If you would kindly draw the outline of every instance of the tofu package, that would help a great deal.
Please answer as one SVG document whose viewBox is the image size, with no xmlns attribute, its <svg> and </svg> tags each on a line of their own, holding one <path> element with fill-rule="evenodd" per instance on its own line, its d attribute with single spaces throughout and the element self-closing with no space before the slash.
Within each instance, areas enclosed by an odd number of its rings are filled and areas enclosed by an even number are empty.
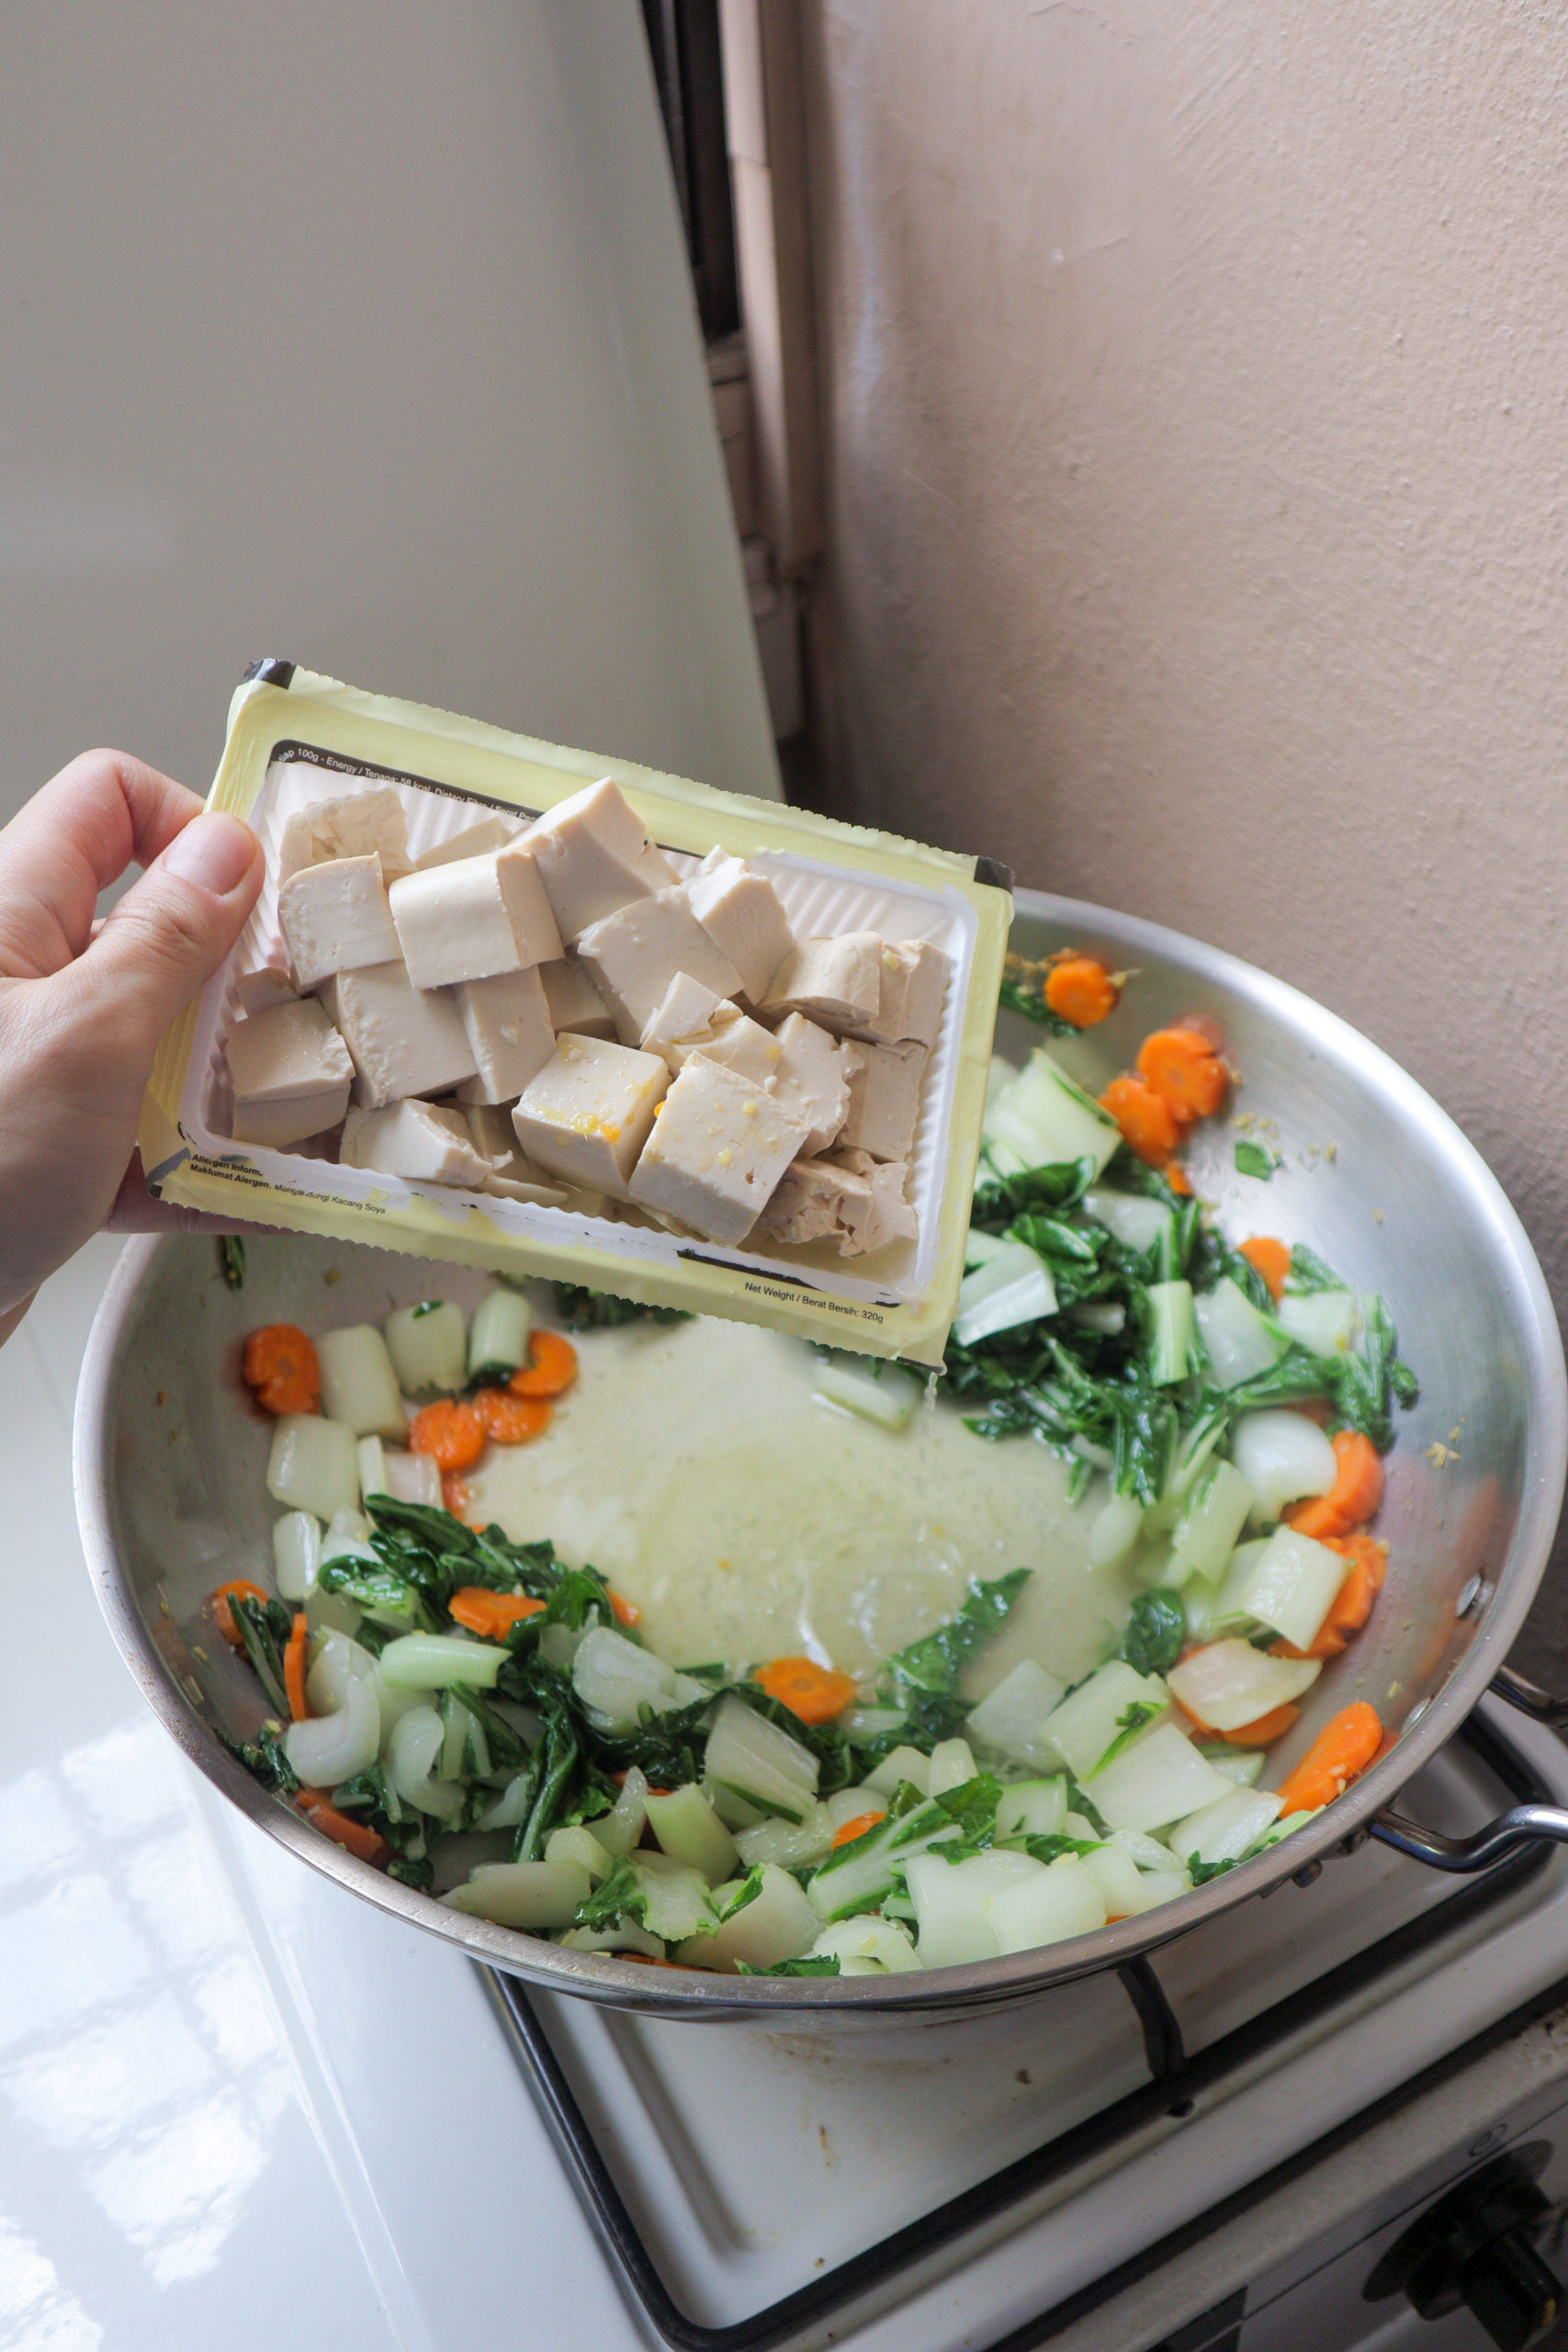
<svg viewBox="0 0 1568 2352">
<path fill-rule="evenodd" d="M 267 871 L 256 909 L 224 967 L 163 1040 L 138 1137 L 151 1189 L 181 1206 L 426 1257 L 586 1284 L 637 1302 L 752 1321 L 871 1354 L 939 1365 L 958 1291 L 1011 901 L 1003 868 L 356 690 L 285 662 L 265 662 L 238 689 L 209 805 L 243 816 L 261 839 Z"/>
</svg>

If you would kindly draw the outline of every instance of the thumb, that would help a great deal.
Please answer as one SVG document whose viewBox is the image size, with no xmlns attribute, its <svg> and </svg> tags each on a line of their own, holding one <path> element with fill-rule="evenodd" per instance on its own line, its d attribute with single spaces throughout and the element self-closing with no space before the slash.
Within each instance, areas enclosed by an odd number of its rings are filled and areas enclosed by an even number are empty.
<svg viewBox="0 0 1568 2352">
<path fill-rule="evenodd" d="M 247 826 L 227 812 L 201 813 L 181 830 L 140 881 L 114 906 L 87 950 L 57 978 L 69 982 L 78 1014 L 93 1023 L 100 1043 L 145 1074 L 167 1023 L 209 979 L 232 946 L 258 896 L 263 876 L 261 847 Z"/>
</svg>

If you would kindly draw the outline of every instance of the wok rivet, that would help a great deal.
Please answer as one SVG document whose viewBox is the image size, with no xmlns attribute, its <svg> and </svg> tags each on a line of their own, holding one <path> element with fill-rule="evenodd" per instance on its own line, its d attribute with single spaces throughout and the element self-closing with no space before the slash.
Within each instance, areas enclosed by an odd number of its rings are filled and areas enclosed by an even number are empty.
<svg viewBox="0 0 1568 2352">
<path fill-rule="evenodd" d="M 1312 1885 L 1321 1874 L 1323 1866 L 1321 1860 L 1314 1860 L 1293 1873 L 1293 1883 L 1299 1887 L 1306 1888 Z"/>
</svg>

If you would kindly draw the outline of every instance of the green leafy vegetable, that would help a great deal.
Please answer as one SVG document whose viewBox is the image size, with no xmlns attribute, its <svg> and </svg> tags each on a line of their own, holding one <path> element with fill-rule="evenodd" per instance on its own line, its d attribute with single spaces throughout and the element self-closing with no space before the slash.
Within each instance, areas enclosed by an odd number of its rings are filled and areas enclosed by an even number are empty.
<svg viewBox="0 0 1568 2352">
<path fill-rule="evenodd" d="M 245 1247 L 243 1238 L 238 1236 L 226 1235 L 220 1238 L 218 1245 L 220 1271 L 226 1284 L 232 1292 L 243 1288 L 246 1270 Z"/>
<path fill-rule="evenodd" d="M 1156 1702 L 1138 1701 L 1131 1702 L 1117 1718 L 1118 1733 L 1097 1761 L 1091 1778 L 1105 1768 L 1129 1747 L 1141 1731 L 1163 1710 Z"/>
<path fill-rule="evenodd" d="M 1188 1864 L 1189 1872 L 1194 1888 L 1201 1886 L 1213 1879 L 1235 1868 L 1236 1864 L 1233 1858 L 1212 1862 L 1204 1862 L 1194 1856 Z"/>
<path fill-rule="evenodd" d="M 1235 1163 L 1237 1172 L 1258 1181 L 1269 1181 L 1279 1163 L 1278 1158 L 1264 1147 L 1251 1140 L 1240 1140 L 1235 1146 Z"/>
<path fill-rule="evenodd" d="M 1127 1664 L 1141 1675 L 1165 1675 L 1177 1663 L 1187 1636 L 1187 1613 L 1179 1592 L 1170 1588 L 1155 1586 L 1138 1594 L 1132 1603 L 1127 1627 L 1119 1652 Z"/>
<path fill-rule="evenodd" d="M 1079 1840 L 1060 1833 L 1030 1835 L 1022 1840 L 1024 1849 L 1036 1860 L 1048 1864 L 1066 1853 L 1079 1858 L 1095 1851 L 1102 1841 Z"/>
<path fill-rule="evenodd" d="M 240 1630 L 246 1655 L 272 1706 L 285 1718 L 290 1713 L 284 1672 L 284 1652 L 292 1631 L 291 1612 L 277 1600 L 230 1592 L 228 1603 L 232 1619 Z"/>
<path fill-rule="evenodd" d="M 668 1324 L 691 1319 L 688 1311 L 633 1302 L 582 1285 L 558 1283 L 554 1285 L 556 1312 L 567 1329 L 612 1329 L 644 1321 L 658 1324 Z"/>
<path fill-rule="evenodd" d="M 840 1973 L 840 1962 L 835 1955 L 806 1955 L 777 1962 L 767 1968 L 756 1968 L 743 1962 L 736 1962 L 737 1973 L 745 1976 L 801 1978 L 837 1977 Z"/>
<path fill-rule="evenodd" d="M 594 1931 L 611 1928 L 626 1918 L 640 1924 L 646 1914 L 647 1894 L 629 1859 L 618 1857 L 609 1875 L 590 1894 L 575 1914 L 574 1925 Z"/>
<path fill-rule="evenodd" d="M 931 1634 L 889 1657 L 886 1669 L 894 1683 L 941 1693 L 952 1691 L 964 1665 L 1003 1624 L 1032 1572 L 1021 1567 L 989 1582 L 971 1578 L 966 1598 L 954 1616 Z"/>
</svg>

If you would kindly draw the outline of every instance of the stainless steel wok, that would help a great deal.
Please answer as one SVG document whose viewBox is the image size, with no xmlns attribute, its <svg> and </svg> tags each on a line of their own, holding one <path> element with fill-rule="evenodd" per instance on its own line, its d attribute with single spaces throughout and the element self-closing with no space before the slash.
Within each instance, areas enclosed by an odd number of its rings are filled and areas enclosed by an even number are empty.
<svg viewBox="0 0 1568 2352">
<path fill-rule="evenodd" d="M 1233 1129 L 1213 1122 L 1188 1157 L 1197 1187 L 1238 1237 L 1259 1230 L 1310 1243 L 1356 1285 L 1383 1290 L 1423 1387 L 1419 1406 L 1401 1419 L 1379 1531 L 1392 1543 L 1392 1570 L 1369 1628 L 1319 1679 L 1282 1760 L 1292 1762 L 1331 1713 L 1362 1697 L 1402 1736 L 1391 1752 L 1304 1831 L 1181 1900 L 1078 1939 L 946 1972 L 874 1979 L 753 1980 L 650 1969 L 615 1957 L 577 1953 L 456 1913 L 347 1855 L 259 1786 L 227 1753 L 213 1726 L 248 1735 L 258 1719 L 254 1684 L 230 1657 L 201 1656 L 200 1601 L 223 1577 L 268 1574 L 271 1510 L 263 1483 L 268 1434 L 243 1401 L 238 1362 L 244 1330 L 277 1318 L 313 1328 L 381 1317 L 429 1291 L 430 1271 L 410 1258 L 282 1236 L 251 1240 L 244 1290 L 223 1286 L 210 1239 L 187 1238 L 130 1244 L 100 1308 L 83 1370 L 75 1431 L 75 1487 L 86 1554 L 110 1627 L 150 1703 L 187 1756 L 251 1818 L 340 1885 L 479 1960 L 555 1990 L 684 2018 L 780 2023 L 782 2012 L 808 2012 L 821 2026 L 1014 2001 L 1057 1982 L 1125 1962 L 1372 1834 L 1443 1869 L 1476 1869 L 1533 1835 L 1568 1840 L 1568 1812 L 1521 1806 L 1469 1841 L 1447 1840 L 1389 1812 L 1400 1789 L 1460 1725 L 1490 1683 L 1539 1715 L 1551 1705 L 1503 1668 L 1547 1559 L 1562 1501 L 1568 1426 L 1562 1349 L 1542 1275 L 1517 1217 L 1481 1158 L 1423 1091 L 1359 1034 L 1285 985 L 1179 934 L 1078 903 L 1022 892 L 1012 939 L 1026 956 L 1072 944 L 1138 974 L 1122 1011 L 1061 1051 L 1096 1088 L 1131 1061 L 1141 1035 L 1163 1021 L 1196 1012 L 1218 1016 L 1245 1081 L 1239 1105 L 1275 1125 L 1283 1163 L 1267 1187 L 1235 1171 Z M 1000 1049 L 1019 1060 L 1038 1035 L 1010 1014 L 998 1033 Z M 469 1305 L 485 1278 L 444 1265 L 441 1289 Z"/>
</svg>

